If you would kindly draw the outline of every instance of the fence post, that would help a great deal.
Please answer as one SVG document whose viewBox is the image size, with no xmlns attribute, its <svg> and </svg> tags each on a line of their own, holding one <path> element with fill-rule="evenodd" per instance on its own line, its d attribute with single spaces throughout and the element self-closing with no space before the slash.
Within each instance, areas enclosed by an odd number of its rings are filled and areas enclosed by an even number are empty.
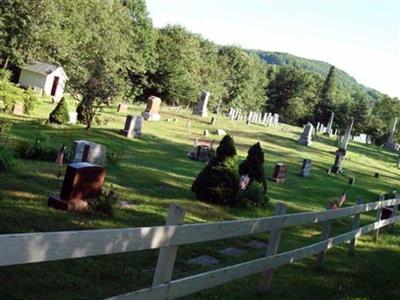
<svg viewBox="0 0 400 300">
<path fill-rule="evenodd" d="M 266 253 L 266 257 L 272 256 L 277 254 L 279 246 L 282 229 L 271 230 Z M 262 276 L 259 283 L 258 292 L 259 295 L 265 295 L 269 290 L 271 284 L 273 269 L 268 269 L 262 273 Z M 285 214 L 287 210 L 287 206 L 282 203 L 277 203 L 275 210 L 275 215 L 281 215 Z"/>
<path fill-rule="evenodd" d="M 171 281 L 174 268 L 178 246 L 167 246 L 160 249 L 155 272 L 152 285 L 153 287 L 158 285 L 164 283 Z M 183 224 L 185 212 L 183 208 L 172 203 L 169 207 L 166 225 L 181 225 Z"/>
<path fill-rule="evenodd" d="M 372 236 L 373 241 L 376 242 L 378 238 L 379 234 L 379 228 L 373 231 Z M 376 221 L 380 221 L 382 214 L 382 207 L 381 207 L 377 209 L 376 216 Z M 383 201 L 384 199 L 384 195 L 380 195 L 382 196 L 379 196 L 379 201 Z"/>
<path fill-rule="evenodd" d="M 396 217 L 398 213 L 399 204 L 397 204 L 393 206 L 393 210 L 392 217 Z M 396 200 L 400 199 L 400 197 L 399 193 L 395 192 L 395 198 Z M 393 231 L 395 227 L 396 223 L 393 223 L 390 228 Z"/>
<path fill-rule="evenodd" d="M 361 213 L 357 213 L 359 214 L 355 214 L 353 218 L 352 230 L 358 229 L 360 226 L 360 217 Z M 357 238 L 353 238 L 350 242 L 349 247 L 349 253 L 350 255 L 354 255 L 355 251 L 355 247 Z M 362 198 L 358 198 L 356 202 L 356 205 L 359 205 L 363 203 L 363 199 Z"/>
<path fill-rule="evenodd" d="M 329 237 L 331 225 L 331 220 L 323 222 L 323 225 L 321 237 L 321 241 L 327 240 Z M 317 254 L 317 259 L 316 264 L 317 262 L 317 268 L 322 269 L 326 252 L 328 250 L 323 250 L 323 251 Z M 327 206 L 327 210 L 331 210 L 332 209 L 334 204 L 331 202 L 329 202 Z"/>
</svg>

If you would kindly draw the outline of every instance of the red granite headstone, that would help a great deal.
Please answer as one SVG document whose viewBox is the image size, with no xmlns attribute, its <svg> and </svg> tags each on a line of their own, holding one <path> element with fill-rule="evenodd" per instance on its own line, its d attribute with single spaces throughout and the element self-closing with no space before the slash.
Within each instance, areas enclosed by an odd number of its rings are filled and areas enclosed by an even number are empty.
<svg viewBox="0 0 400 300">
<path fill-rule="evenodd" d="M 280 182 L 284 182 L 286 179 L 287 169 L 287 165 L 281 163 L 277 163 L 273 172 L 272 180 L 279 183 Z"/>
<path fill-rule="evenodd" d="M 86 210 L 88 206 L 87 200 L 95 199 L 100 195 L 105 176 L 105 172 L 104 167 L 85 162 L 81 162 L 77 163 L 73 163 L 68 166 L 64 179 L 60 195 L 51 195 L 48 200 L 48 205 L 55 208 L 66 210 Z"/>
</svg>

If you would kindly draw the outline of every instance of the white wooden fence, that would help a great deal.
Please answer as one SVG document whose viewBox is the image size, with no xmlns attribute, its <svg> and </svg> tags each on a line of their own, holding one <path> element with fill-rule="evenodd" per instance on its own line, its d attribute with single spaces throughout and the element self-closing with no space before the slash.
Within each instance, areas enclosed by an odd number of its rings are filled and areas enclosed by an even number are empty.
<svg viewBox="0 0 400 300">
<path fill-rule="evenodd" d="M 182 225 L 184 217 L 184 210 L 176 205 L 170 205 L 166 226 L 131 228 L 38 233 L 16 234 L 0 234 L 0 267 L 14 265 L 58 260 L 160 248 L 157 265 L 152 287 L 117 296 L 109 299 L 132 299 L 136 300 L 157 299 L 174 299 L 207 289 L 253 274 L 262 273 L 259 288 L 259 293 L 266 293 L 270 286 L 273 269 L 286 264 L 317 254 L 317 266 L 322 267 L 326 251 L 336 245 L 349 241 L 349 254 L 354 252 L 357 237 L 372 231 L 374 240 L 378 238 L 380 228 L 398 222 L 400 218 L 397 214 L 400 198 L 398 194 L 394 199 L 386 200 L 337 209 L 329 209 L 323 212 L 311 212 L 291 214 L 286 214 L 286 206 L 278 204 L 276 210 L 277 216 L 245 220 L 211 223 Z M 230 238 L 254 234 L 263 232 L 271 232 L 265 257 L 191 276 L 171 281 L 178 246 L 182 245 Z M 319 223 L 323 222 L 323 230 L 320 242 L 293 250 L 277 254 L 282 229 L 295 226 Z M 332 220 L 350 216 L 354 216 L 352 230 L 334 237 L 329 237 L 330 225 Z M 377 210 L 376 222 L 359 228 L 360 214 Z M 394 206 L 393 213 L 389 219 L 381 220 L 382 208 L 387 206 Z"/>
</svg>

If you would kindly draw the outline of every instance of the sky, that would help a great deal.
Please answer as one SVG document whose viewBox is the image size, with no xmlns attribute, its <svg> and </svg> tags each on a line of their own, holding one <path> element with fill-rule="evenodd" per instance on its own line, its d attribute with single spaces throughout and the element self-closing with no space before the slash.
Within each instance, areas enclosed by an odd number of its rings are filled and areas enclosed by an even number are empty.
<svg viewBox="0 0 400 300">
<path fill-rule="evenodd" d="M 255 0 L 146 0 L 147 7 L 155 27 L 162 27 L 168 24 L 180 24 L 189 30 L 221 45 L 237 45 L 245 48 L 284 52 L 303 57 L 326 61 L 347 72 L 359 82 L 394 97 L 400 97 L 400 0 L 357 1 L 353 0 L 283 0 L 279 1 Z"/>
</svg>

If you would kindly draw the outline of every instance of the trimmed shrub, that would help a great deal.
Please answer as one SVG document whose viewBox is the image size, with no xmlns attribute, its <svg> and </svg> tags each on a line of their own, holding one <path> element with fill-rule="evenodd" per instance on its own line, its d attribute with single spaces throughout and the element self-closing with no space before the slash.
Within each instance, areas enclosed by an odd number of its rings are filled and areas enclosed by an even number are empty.
<svg viewBox="0 0 400 300">
<path fill-rule="evenodd" d="M 239 188 L 239 178 L 234 158 L 236 151 L 233 139 L 228 135 L 222 139 L 217 150 L 217 156 L 210 161 L 198 175 L 192 186 L 192 191 L 196 194 L 197 198 L 203 201 L 222 204 L 232 206 L 234 207 Z"/>
<path fill-rule="evenodd" d="M 69 115 L 68 106 L 67 102 L 63 96 L 61 100 L 50 114 L 49 117 L 49 121 L 50 123 L 63 124 L 67 124 L 69 121 Z"/>
<path fill-rule="evenodd" d="M 265 178 L 264 165 L 264 155 L 263 151 L 259 142 L 250 147 L 248 151 L 248 155 L 245 161 L 242 162 L 239 167 L 239 172 L 240 176 L 245 175 L 249 176 L 250 180 L 249 187 L 251 186 L 254 181 L 256 181 L 261 184 L 262 184 L 264 193 L 265 195 L 267 191 L 267 183 Z"/>
<path fill-rule="evenodd" d="M 84 101 L 81 101 L 78 105 L 76 109 L 77 115 L 77 119 L 80 123 L 85 124 L 86 124 L 87 119 L 85 109 L 85 105 Z"/>
<path fill-rule="evenodd" d="M 226 135 L 221 141 L 219 147 L 218 147 L 216 152 L 218 157 L 222 160 L 229 157 L 234 157 L 236 154 L 236 150 L 233 138 L 229 135 Z"/>
</svg>

